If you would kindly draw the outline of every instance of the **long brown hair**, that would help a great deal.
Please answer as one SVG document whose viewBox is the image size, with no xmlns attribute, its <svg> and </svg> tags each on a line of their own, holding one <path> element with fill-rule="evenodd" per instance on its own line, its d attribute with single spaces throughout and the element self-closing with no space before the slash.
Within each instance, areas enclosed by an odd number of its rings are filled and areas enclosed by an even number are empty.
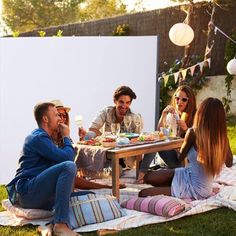
<svg viewBox="0 0 236 236">
<path fill-rule="evenodd" d="M 190 86 L 185 85 L 181 85 L 183 86 L 179 86 L 175 92 L 172 97 L 171 103 L 173 107 L 176 107 L 176 102 L 175 97 L 177 93 L 181 91 L 185 92 L 188 99 L 187 105 L 184 111 L 184 112 L 188 113 L 188 117 L 186 121 L 185 121 L 188 128 L 192 127 L 194 119 L 194 118 L 196 111 L 196 99 L 195 95 L 193 91 Z M 180 134 L 181 137 L 183 137 L 185 133 L 184 131 L 184 134 Z"/>
<path fill-rule="evenodd" d="M 219 99 L 210 97 L 204 100 L 200 105 L 196 113 L 194 121 L 194 127 L 196 134 L 196 141 L 198 152 L 198 161 L 203 164 L 205 170 L 207 174 L 214 176 L 218 174 L 222 168 L 226 158 L 227 154 L 227 145 L 228 145 L 227 141 L 226 118 L 225 111 L 222 103 Z"/>
</svg>

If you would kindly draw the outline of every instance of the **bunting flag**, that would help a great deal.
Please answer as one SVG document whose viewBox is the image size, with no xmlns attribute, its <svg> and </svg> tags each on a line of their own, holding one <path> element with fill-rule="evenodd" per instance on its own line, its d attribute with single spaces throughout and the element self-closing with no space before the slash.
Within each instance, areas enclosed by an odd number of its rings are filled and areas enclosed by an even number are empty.
<svg viewBox="0 0 236 236">
<path fill-rule="evenodd" d="M 201 73 L 203 71 L 204 61 L 199 63 L 198 63 Z"/>
<path fill-rule="evenodd" d="M 166 75 L 162 78 L 164 78 L 164 87 L 166 87 L 167 81 L 168 83 L 169 75 Z"/>
<path fill-rule="evenodd" d="M 166 75 L 165 74 L 161 77 L 164 79 L 164 86 L 166 87 L 168 81 L 170 76 L 174 76 L 174 80 L 176 84 L 180 78 L 181 81 L 186 79 L 187 73 L 190 68 L 190 72 L 191 76 L 193 76 L 195 71 L 196 67 L 199 66 L 201 72 L 203 71 L 203 67 L 207 67 L 207 65 L 210 69 L 211 63 L 211 59 L 209 58 L 192 66 L 185 69 L 181 69 L 181 70 L 172 74 Z"/>
<path fill-rule="evenodd" d="M 188 68 L 186 69 L 185 69 L 181 71 L 183 81 L 184 80 L 185 80 L 187 73 Z"/>
<path fill-rule="evenodd" d="M 196 65 L 192 66 L 191 65 L 190 70 L 191 76 L 193 76 L 195 71 Z"/>
<path fill-rule="evenodd" d="M 211 66 L 211 58 L 209 58 L 207 59 L 208 65 L 209 69 Z"/>
<path fill-rule="evenodd" d="M 177 72 L 175 74 L 174 72 L 174 77 L 175 85 L 178 81 L 179 75 L 180 72 Z"/>
</svg>

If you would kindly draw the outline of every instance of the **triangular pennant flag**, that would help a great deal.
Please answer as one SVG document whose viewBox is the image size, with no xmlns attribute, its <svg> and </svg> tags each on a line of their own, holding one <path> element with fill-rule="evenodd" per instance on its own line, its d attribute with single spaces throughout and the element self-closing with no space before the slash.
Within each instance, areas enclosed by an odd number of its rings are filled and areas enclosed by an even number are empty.
<svg viewBox="0 0 236 236">
<path fill-rule="evenodd" d="M 187 70 L 189 69 L 186 69 L 182 70 L 181 74 L 182 72 L 182 77 L 184 81 L 185 79 L 187 74 Z"/>
<path fill-rule="evenodd" d="M 175 72 L 177 73 L 174 73 L 174 80 L 176 84 L 178 81 L 179 76 L 179 72 Z"/>
<path fill-rule="evenodd" d="M 211 47 L 210 49 L 207 45 L 205 52 L 205 58 L 211 51 Z"/>
<path fill-rule="evenodd" d="M 200 70 L 202 73 L 204 62 L 205 61 L 198 63 Z"/>
<path fill-rule="evenodd" d="M 164 87 L 166 87 L 167 81 L 168 83 L 169 75 L 166 75 L 163 77 L 164 81 Z"/>
<path fill-rule="evenodd" d="M 211 66 L 211 58 L 209 58 L 207 59 L 208 65 L 209 69 Z"/>
<path fill-rule="evenodd" d="M 192 66 L 191 65 L 190 70 L 191 76 L 193 76 L 195 71 L 196 65 Z"/>
</svg>

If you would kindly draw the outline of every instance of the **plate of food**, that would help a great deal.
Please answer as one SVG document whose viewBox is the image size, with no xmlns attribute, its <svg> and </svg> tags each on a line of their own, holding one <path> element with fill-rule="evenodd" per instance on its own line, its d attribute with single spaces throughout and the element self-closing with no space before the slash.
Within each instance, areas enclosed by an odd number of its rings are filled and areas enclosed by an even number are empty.
<svg viewBox="0 0 236 236">
<path fill-rule="evenodd" d="M 78 142 L 77 143 L 77 144 L 82 145 L 98 146 L 102 145 L 101 144 L 100 142 L 95 139 L 91 139 L 89 140 L 82 140 Z"/>
<path fill-rule="evenodd" d="M 111 148 L 116 147 L 116 139 L 112 138 L 107 138 L 107 137 L 103 139 L 102 140 L 101 142 L 103 147 L 107 148 Z"/>
</svg>

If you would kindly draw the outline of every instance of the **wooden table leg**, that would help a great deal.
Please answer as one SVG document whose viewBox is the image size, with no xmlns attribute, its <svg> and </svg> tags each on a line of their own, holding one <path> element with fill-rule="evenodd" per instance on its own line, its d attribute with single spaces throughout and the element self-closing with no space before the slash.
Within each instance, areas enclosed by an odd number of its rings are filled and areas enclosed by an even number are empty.
<svg viewBox="0 0 236 236">
<path fill-rule="evenodd" d="M 136 179 L 138 179 L 140 166 L 142 159 L 142 155 L 138 155 L 137 157 L 136 155 Z"/>
<path fill-rule="evenodd" d="M 119 196 L 120 198 L 119 193 L 119 159 L 114 157 L 112 159 L 112 192 L 113 194 L 117 199 L 119 202 Z"/>
</svg>

